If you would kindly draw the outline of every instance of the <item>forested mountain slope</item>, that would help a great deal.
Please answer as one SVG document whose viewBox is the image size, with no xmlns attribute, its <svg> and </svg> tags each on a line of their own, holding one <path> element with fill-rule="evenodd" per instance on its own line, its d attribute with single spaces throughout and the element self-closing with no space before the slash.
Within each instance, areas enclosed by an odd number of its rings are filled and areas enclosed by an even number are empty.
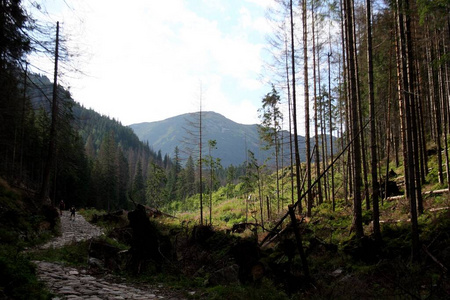
<svg viewBox="0 0 450 300">
<path fill-rule="evenodd" d="M 256 159 L 262 164 L 268 157 L 272 157 L 275 149 L 263 150 L 263 145 L 260 138 L 257 124 L 251 125 L 240 124 L 232 121 L 220 114 L 210 111 L 202 112 L 202 138 L 204 145 L 204 150 L 205 154 L 208 150 L 208 140 L 216 140 L 218 148 L 213 151 L 212 156 L 220 158 L 222 166 L 226 167 L 232 164 L 236 166 L 245 162 L 247 158 L 247 150 L 253 152 Z M 188 150 L 196 150 L 199 139 L 199 113 L 191 113 L 177 116 L 160 121 L 140 123 L 130 125 L 136 134 L 142 141 L 147 142 L 155 149 L 160 149 L 162 153 L 173 155 L 175 147 L 179 148 L 182 158 L 186 158 L 190 155 L 196 156 L 196 154 Z M 289 145 L 287 132 L 280 133 L 284 139 L 284 146 L 285 160 L 289 159 Z M 303 157 L 304 151 L 304 138 L 299 136 L 300 151 Z"/>
<path fill-rule="evenodd" d="M 154 161 L 162 165 L 169 164 L 168 159 L 164 163 L 162 157 L 157 155 L 148 145 L 141 142 L 131 129 L 123 125 L 118 121 L 99 114 L 91 109 L 87 109 L 72 99 L 69 92 L 60 86 L 57 93 L 58 102 L 57 135 L 57 166 L 53 194 L 50 193 L 52 200 L 64 199 L 68 202 L 76 205 L 102 207 L 109 209 L 128 206 L 127 195 L 134 179 L 138 164 L 140 164 L 143 174 L 147 173 L 149 161 Z M 27 92 L 31 107 L 27 108 L 32 116 L 30 117 L 36 125 L 39 132 L 45 132 L 50 125 L 49 113 L 51 105 L 53 83 L 47 77 L 34 74 L 29 76 Z M 35 148 L 35 152 L 40 153 L 40 157 L 44 161 L 45 151 L 39 148 L 45 149 L 48 137 L 43 134 L 38 148 Z M 26 179 L 31 182 L 39 182 L 40 169 L 38 169 Z"/>
</svg>

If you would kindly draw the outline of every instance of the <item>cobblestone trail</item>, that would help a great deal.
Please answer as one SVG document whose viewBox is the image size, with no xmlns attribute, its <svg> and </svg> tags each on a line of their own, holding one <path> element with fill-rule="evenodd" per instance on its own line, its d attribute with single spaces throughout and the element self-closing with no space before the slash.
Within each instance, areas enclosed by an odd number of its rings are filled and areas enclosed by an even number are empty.
<svg viewBox="0 0 450 300">
<path fill-rule="evenodd" d="M 105 278 L 97 278 L 88 274 L 85 270 L 80 270 L 54 263 L 36 261 L 40 278 L 45 282 L 52 292 L 60 296 L 53 299 L 72 299 L 70 300 L 87 299 L 93 300 L 100 299 L 161 299 L 166 297 L 160 295 L 155 295 L 160 291 L 143 288 L 137 288 L 118 283 L 111 283 Z M 179 299 L 177 298 L 171 298 L 167 297 L 167 299 Z"/>
<path fill-rule="evenodd" d="M 101 235 L 102 231 L 98 227 L 91 224 L 84 219 L 84 217 L 78 214 L 75 214 L 75 220 L 70 220 L 70 212 L 66 211 L 63 211 L 63 215 L 61 217 L 61 229 L 62 235 L 58 237 L 44 245 L 40 247 L 41 249 L 54 248 L 62 247 L 63 245 L 68 244 L 72 242 L 77 242 L 90 239 Z"/>
<path fill-rule="evenodd" d="M 164 299 L 179 300 L 179 297 L 171 297 L 159 290 L 143 286 L 135 287 L 122 283 L 117 283 L 117 278 L 113 280 L 111 276 L 96 277 L 89 275 L 87 270 L 68 267 L 61 264 L 39 261 L 35 261 L 39 278 L 46 284 L 53 293 L 57 295 L 55 299 L 69 299 L 73 300 L 82 299 L 88 299 L 92 300 L 101 299 Z M 64 211 L 61 220 L 61 227 L 62 235 L 39 248 L 46 249 L 52 247 L 56 248 L 72 242 L 77 242 L 99 236 L 103 233 L 99 228 L 90 224 L 80 215 L 76 214 L 75 220 L 70 220 L 70 212 Z"/>
</svg>

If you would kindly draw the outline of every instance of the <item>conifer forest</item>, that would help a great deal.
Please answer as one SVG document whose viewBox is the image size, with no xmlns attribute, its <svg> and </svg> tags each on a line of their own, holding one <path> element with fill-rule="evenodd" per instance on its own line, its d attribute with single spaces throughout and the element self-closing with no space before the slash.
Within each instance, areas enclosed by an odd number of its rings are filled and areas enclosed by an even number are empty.
<svg viewBox="0 0 450 300">
<path fill-rule="evenodd" d="M 74 55 L 60 31 L 60 23 L 50 24 L 34 18 L 24 0 L 1 0 L 0 9 L 0 299 L 60 299 L 40 280 L 32 261 L 55 261 L 86 269 L 96 276 L 115 274 L 137 285 L 161 283 L 183 299 L 450 299 L 450 171 L 450 0 L 300 0 L 275 0 L 265 15 L 271 28 L 263 77 L 267 93 L 262 97 L 258 111 L 257 140 L 265 159 L 243 145 L 233 145 L 233 149 L 244 149 L 247 158 L 238 165 L 222 165 L 218 150 L 223 146 L 221 135 L 207 140 L 203 106 L 190 117 L 184 139 L 168 154 L 139 138 L 133 130 L 115 119 L 82 106 L 70 93 L 70 78 L 64 77 Z M 105 235 L 89 241 L 74 242 L 59 249 L 33 250 L 62 233 L 62 216 L 58 213 L 60 200 L 77 209 L 77 214 L 103 229 Z M 53 78 L 40 74 L 30 57 L 37 52 L 53 60 Z M 88 263 L 93 255 L 93 245 L 101 245 L 103 264 L 100 271 Z"/>
</svg>

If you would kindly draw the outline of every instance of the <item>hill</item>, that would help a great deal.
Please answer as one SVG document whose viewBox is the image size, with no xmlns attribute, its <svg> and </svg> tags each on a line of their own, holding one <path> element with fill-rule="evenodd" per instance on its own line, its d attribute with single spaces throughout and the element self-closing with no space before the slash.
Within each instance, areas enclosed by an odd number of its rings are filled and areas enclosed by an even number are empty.
<svg viewBox="0 0 450 300">
<path fill-rule="evenodd" d="M 88 109 L 72 99 L 69 92 L 60 86 L 58 93 L 60 100 L 61 106 L 68 107 L 74 120 L 70 123 L 79 134 L 85 144 L 92 138 L 92 153 L 88 152 L 87 154 L 93 154 L 95 156 L 99 151 L 102 140 L 113 131 L 115 141 L 125 150 L 139 151 L 139 149 L 147 147 L 138 138 L 131 129 L 123 125 L 118 121 L 107 116 L 102 115 L 92 109 Z M 30 73 L 29 77 L 32 82 L 31 86 L 28 90 L 28 95 L 32 101 L 34 109 L 38 110 L 41 106 L 47 113 L 50 109 L 50 100 L 52 96 L 52 91 L 53 83 L 45 76 Z M 155 159 L 156 153 L 150 153 Z"/>
<path fill-rule="evenodd" d="M 69 91 L 59 85 L 58 89 L 57 146 L 58 151 L 56 155 L 57 167 L 55 179 L 57 183 L 53 185 L 50 194 L 54 202 L 58 199 L 64 199 L 66 203 L 74 204 L 78 207 L 83 206 L 108 207 L 126 207 L 128 203 L 128 195 L 139 166 L 142 173 L 147 175 L 148 161 L 154 161 L 160 165 L 169 166 L 170 162 L 161 158 L 137 137 L 133 131 L 116 120 L 100 114 L 91 109 L 87 109 L 72 99 Z M 42 161 L 48 145 L 47 136 L 41 133 L 50 132 L 50 111 L 52 95 L 52 83 L 47 77 L 35 74 L 30 74 L 27 92 L 31 107 L 26 107 L 30 115 L 30 132 L 29 136 L 37 141 L 32 143 L 24 139 L 32 147 L 23 153 L 32 156 L 24 160 L 23 174 L 26 174 L 27 185 L 37 190 L 41 181 L 42 170 L 35 167 L 35 161 Z M 106 187 L 107 181 L 112 186 Z M 108 195 L 109 190 L 112 194 Z"/>
<path fill-rule="evenodd" d="M 213 157 L 217 157 L 221 159 L 222 166 L 226 167 L 232 164 L 236 166 L 245 162 L 247 158 L 247 150 L 252 151 L 260 164 L 266 159 L 271 156 L 272 150 L 262 150 L 262 146 L 259 136 L 257 124 L 251 125 L 240 124 L 228 119 L 222 115 L 211 111 L 202 112 L 202 137 L 206 151 L 208 140 L 217 140 L 217 148 L 212 154 Z M 169 154 L 171 157 L 177 145 L 183 159 L 190 155 L 188 150 L 198 138 L 198 117 L 199 113 L 189 113 L 169 118 L 161 121 L 139 123 L 130 125 L 130 127 L 142 141 L 147 142 L 155 149 L 161 150 L 162 154 Z M 304 153 L 304 137 L 299 137 L 301 152 Z M 284 152 L 286 159 L 289 157 L 289 150 L 287 146 Z M 285 131 L 282 135 L 287 139 L 288 135 Z"/>
</svg>

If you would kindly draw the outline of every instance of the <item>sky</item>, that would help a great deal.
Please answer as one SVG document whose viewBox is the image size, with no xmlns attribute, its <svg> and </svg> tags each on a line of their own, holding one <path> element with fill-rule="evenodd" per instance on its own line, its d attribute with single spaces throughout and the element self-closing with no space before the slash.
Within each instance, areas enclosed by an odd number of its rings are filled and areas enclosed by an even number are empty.
<svg viewBox="0 0 450 300">
<path fill-rule="evenodd" d="M 48 17 L 38 12 L 32 14 L 36 18 L 48 18 L 49 22 L 60 22 L 61 32 L 67 41 L 68 49 L 75 54 L 72 62 L 81 72 L 66 70 L 60 74 L 60 82 L 71 91 L 73 99 L 85 106 L 128 125 L 136 123 L 158 121 L 174 116 L 200 110 L 215 111 L 236 122 L 243 124 L 260 123 L 257 111 L 265 94 L 271 91 L 271 87 L 261 81 L 266 43 L 266 37 L 271 31 L 265 16 L 268 7 L 274 1 L 268 0 L 178 0 L 164 1 L 132 0 L 127 2 L 106 0 L 43 0 L 41 10 L 48 10 Z M 46 57 L 35 57 L 32 63 L 39 66 L 39 70 L 48 70 L 47 76 L 52 79 L 53 63 Z"/>
</svg>

